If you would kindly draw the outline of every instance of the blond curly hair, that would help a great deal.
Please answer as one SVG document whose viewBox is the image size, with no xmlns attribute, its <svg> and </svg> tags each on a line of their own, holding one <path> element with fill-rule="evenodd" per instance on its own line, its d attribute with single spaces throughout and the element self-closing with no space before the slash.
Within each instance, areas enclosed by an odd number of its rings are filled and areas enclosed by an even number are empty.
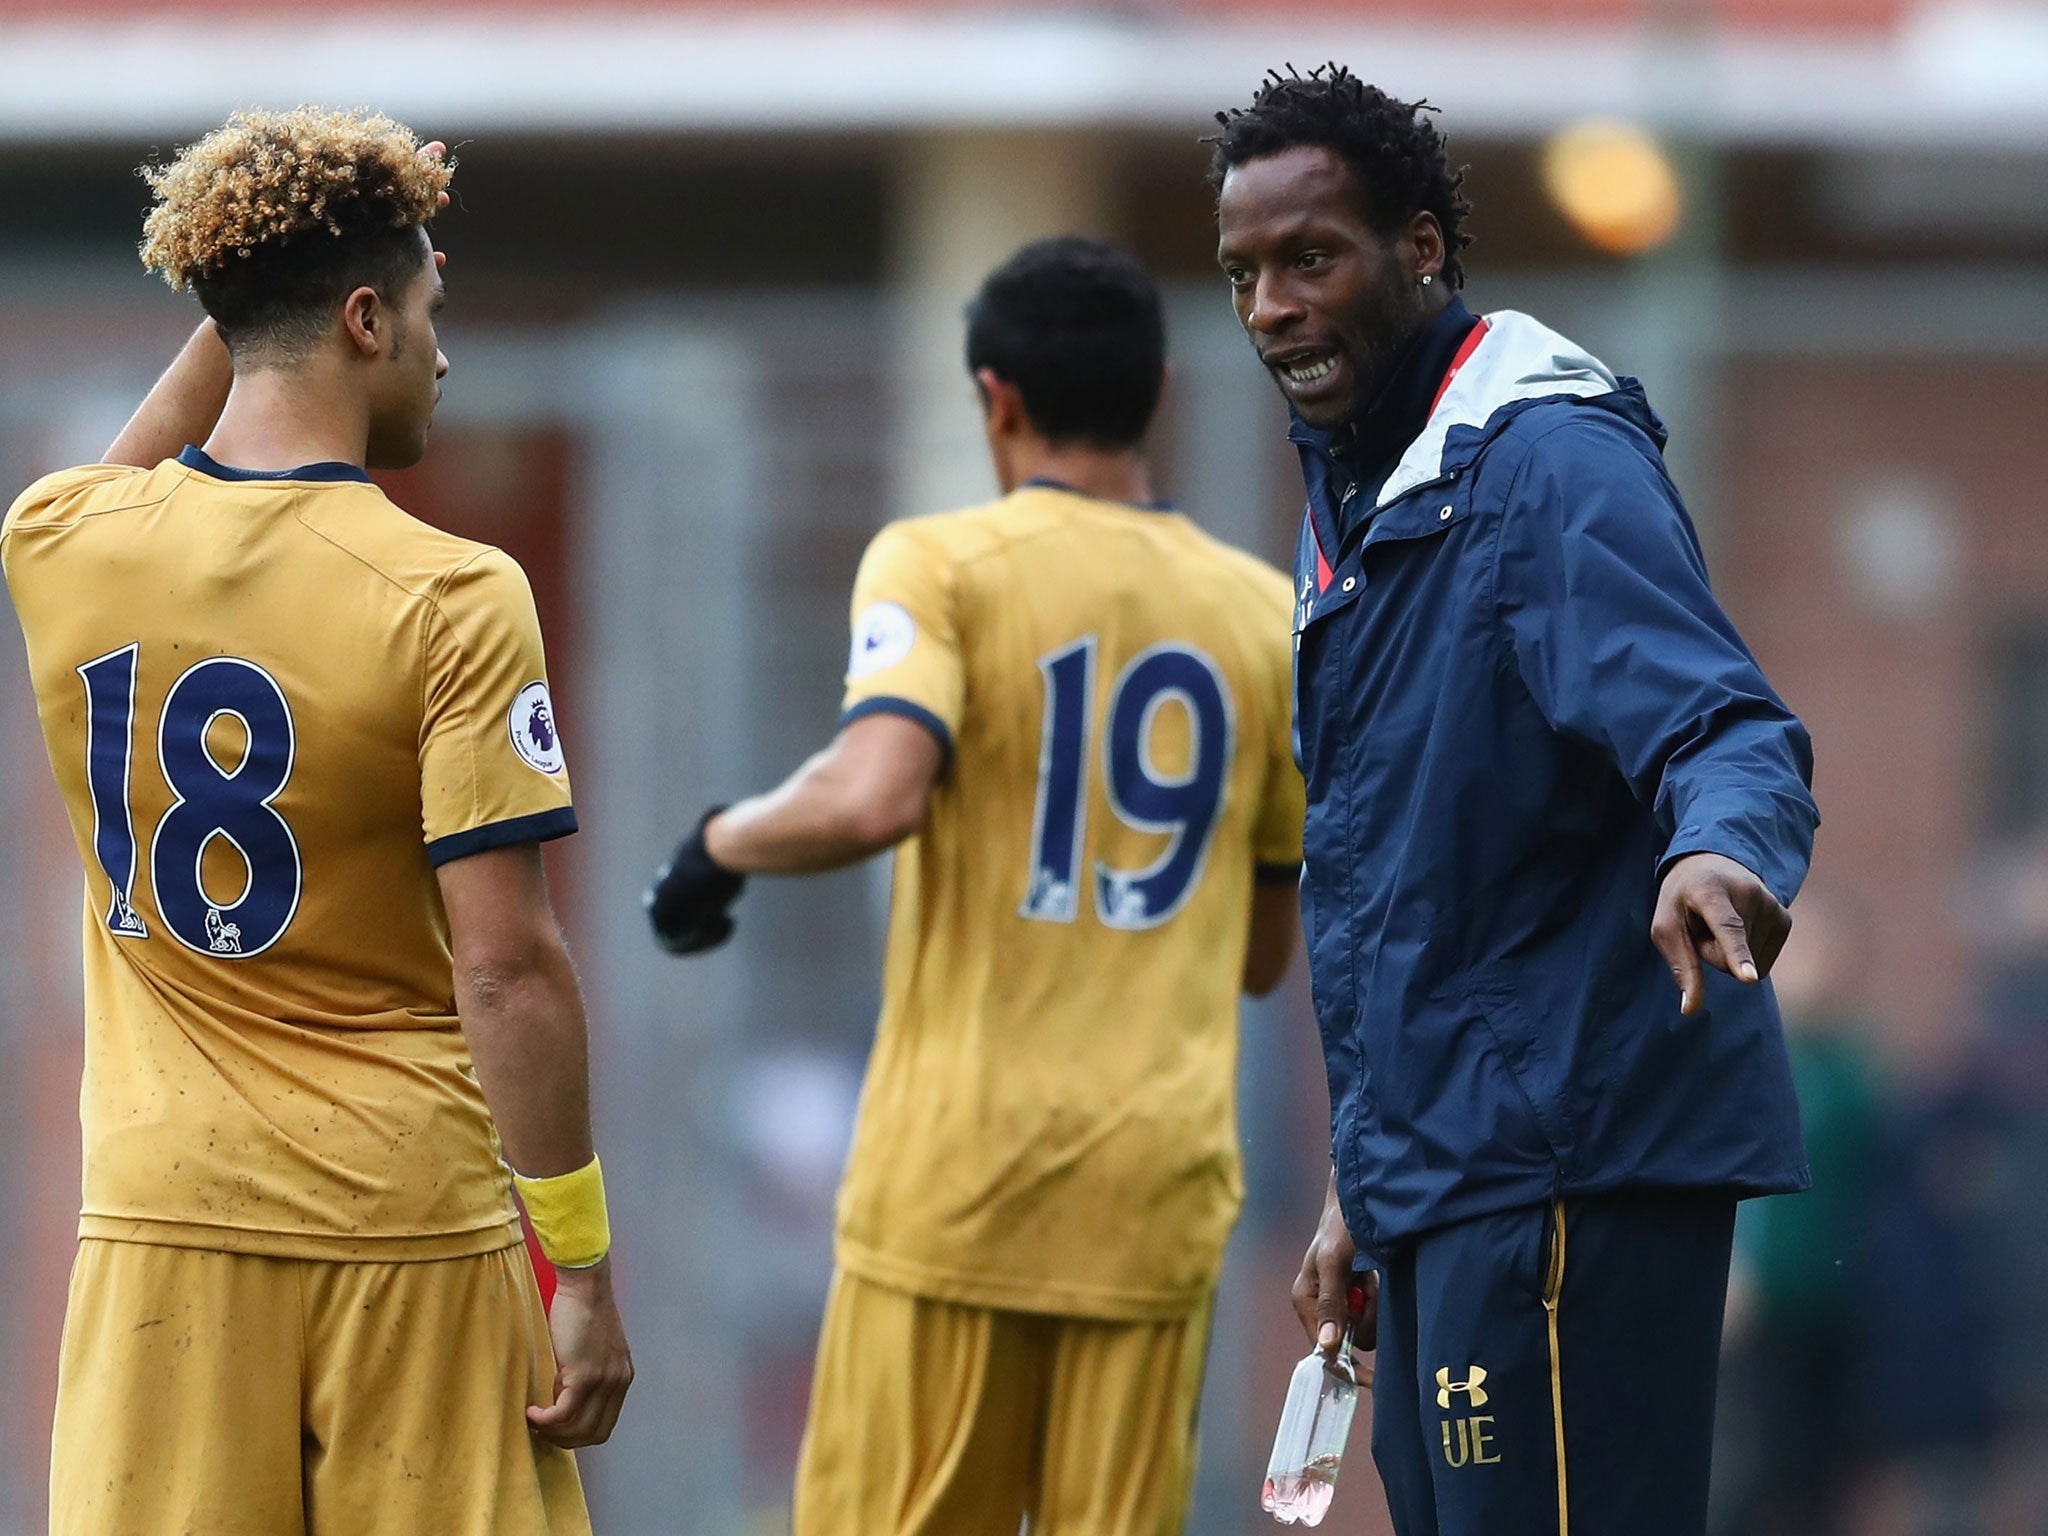
<svg viewBox="0 0 2048 1536">
<path fill-rule="evenodd" d="M 421 143 L 412 130 L 381 114 L 324 110 L 303 106 L 288 112 L 244 111 L 184 150 L 169 165 L 146 165 L 141 173 L 157 197 L 145 221 L 140 253 L 146 268 L 160 272 L 173 289 L 184 291 L 267 247 L 277 248 L 323 230 L 329 236 L 421 225 L 431 218 L 452 176 L 452 166 L 421 154 Z"/>
</svg>

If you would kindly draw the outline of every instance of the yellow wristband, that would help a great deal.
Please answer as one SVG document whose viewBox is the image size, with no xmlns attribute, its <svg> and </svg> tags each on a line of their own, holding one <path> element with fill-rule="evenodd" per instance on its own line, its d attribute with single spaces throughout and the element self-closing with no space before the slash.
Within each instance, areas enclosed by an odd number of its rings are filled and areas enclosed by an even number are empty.
<svg viewBox="0 0 2048 1536">
<path fill-rule="evenodd" d="M 595 1156 L 586 1166 L 565 1175 L 536 1179 L 512 1174 L 543 1253 L 559 1268 L 587 1268 L 603 1260 L 611 1244 L 608 1215 L 600 1161 Z"/>
</svg>

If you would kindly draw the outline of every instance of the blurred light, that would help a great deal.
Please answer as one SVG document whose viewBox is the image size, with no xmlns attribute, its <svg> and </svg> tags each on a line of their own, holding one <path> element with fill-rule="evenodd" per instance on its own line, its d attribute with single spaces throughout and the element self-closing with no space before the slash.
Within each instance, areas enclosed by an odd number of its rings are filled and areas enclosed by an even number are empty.
<svg viewBox="0 0 2048 1536">
<path fill-rule="evenodd" d="M 1916 469 L 1896 468 L 1876 470 L 1848 488 L 1838 528 L 1841 552 L 1851 586 L 1867 607 L 1883 616 L 1902 619 L 1922 617 L 1939 612 L 1956 597 L 1964 567 L 1963 535 L 1954 489 L 1935 476 Z"/>
<path fill-rule="evenodd" d="M 2021 112 L 2038 119 L 2048 114 L 2048 93 L 2042 89 L 2043 74 L 2048 72 L 2048 5 L 2038 0 L 1964 0 L 1954 3 L 1919 7 L 1910 12 L 1901 27 L 1900 44 L 1911 75 L 1925 96 L 1936 99 L 1965 100 L 1978 109 L 1989 107 Z"/>
<path fill-rule="evenodd" d="M 1678 178 L 1656 140 L 1641 127 L 1618 119 L 1589 119 L 1566 126 L 1549 139 L 1543 153 L 1542 172 L 1546 191 L 1581 236 L 1600 249 L 1616 255 L 1637 255 L 1657 247 L 1670 237 L 1679 223 L 1682 201 Z"/>
<path fill-rule="evenodd" d="M 750 1054 L 736 1072 L 727 1105 L 733 1134 L 773 1179 L 791 1193 L 829 1202 L 840 1175 L 851 1139 L 860 1086 L 860 1066 L 838 1053 L 805 1044 Z"/>
</svg>

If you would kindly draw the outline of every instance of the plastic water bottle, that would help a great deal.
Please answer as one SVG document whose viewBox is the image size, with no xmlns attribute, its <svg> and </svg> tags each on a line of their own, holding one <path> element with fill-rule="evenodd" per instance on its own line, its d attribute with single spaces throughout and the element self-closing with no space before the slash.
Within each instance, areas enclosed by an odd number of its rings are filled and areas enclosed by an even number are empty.
<svg viewBox="0 0 2048 1536">
<path fill-rule="evenodd" d="M 1357 1405 L 1359 1386 L 1351 1354 L 1352 1325 L 1348 1320 L 1342 1339 L 1332 1356 L 1315 1349 L 1294 1368 L 1263 1486 L 1261 1506 L 1283 1524 L 1319 1525 L 1330 1507 L 1343 1453 Z M 1363 1311 L 1363 1288 L 1354 1288 L 1349 1295 L 1349 1314 L 1354 1319 Z"/>
</svg>

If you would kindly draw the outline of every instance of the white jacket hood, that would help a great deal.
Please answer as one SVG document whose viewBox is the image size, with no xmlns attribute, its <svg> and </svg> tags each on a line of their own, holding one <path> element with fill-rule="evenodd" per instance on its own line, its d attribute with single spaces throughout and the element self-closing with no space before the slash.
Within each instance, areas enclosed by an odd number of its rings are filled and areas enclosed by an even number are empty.
<svg viewBox="0 0 2048 1536">
<path fill-rule="evenodd" d="M 1587 398 L 1613 393 L 1620 380 L 1605 364 L 1565 337 L 1523 313 L 1509 310 L 1484 315 L 1478 323 L 1486 329 L 1478 344 L 1455 372 L 1423 429 L 1402 456 L 1378 493 L 1375 504 L 1382 508 L 1426 482 L 1440 478 L 1448 434 L 1456 427 L 1482 428 L 1503 406 L 1519 400 L 1563 396 Z"/>
</svg>

